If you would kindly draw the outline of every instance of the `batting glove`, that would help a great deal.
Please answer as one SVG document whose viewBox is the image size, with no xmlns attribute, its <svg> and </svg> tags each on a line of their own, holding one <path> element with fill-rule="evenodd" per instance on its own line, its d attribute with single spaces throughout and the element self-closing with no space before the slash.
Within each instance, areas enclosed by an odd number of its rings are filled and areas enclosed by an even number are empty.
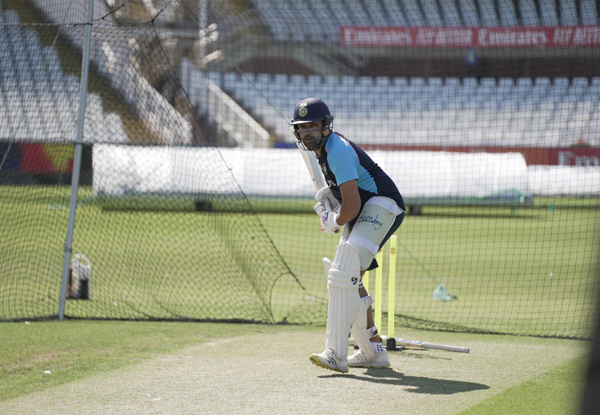
<svg viewBox="0 0 600 415">
<path fill-rule="evenodd" d="M 321 224 L 321 230 L 326 233 L 334 234 L 339 232 L 339 226 L 336 221 L 336 217 L 337 215 L 333 212 L 326 210 L 320 214 Z"/>
<path fill-rule="evenodd" d="M 316 213 L 316 214 L 320 216 L 323 212 L 327 210 L 324 203 L 322 202 L 318 202 L 320 203 L 315 204 L 313 208 Z"/>
<path fill-rule="evenodd" d="M 328 202 L 332 208 L 328 210 L 338 212 L 340 208 L 340 204 L 338 200 L 334 197 L 332 192 L 329 187 L 324 187 L 316 193 L 315 198 L 319 202 Z"/>
<path fill-rule="evenodd" d="M 317 203 L 313 208 L 320 217 L 321 221 L 321 230 L 324 232 L 333 234 L 339 232 L 339 226 L 335 220 L 336 214 L 328 209 L 329 205 L 327 201 Z M 325 228 L 324 226 L 324 222 L 328 224 Z"/>
</svg>

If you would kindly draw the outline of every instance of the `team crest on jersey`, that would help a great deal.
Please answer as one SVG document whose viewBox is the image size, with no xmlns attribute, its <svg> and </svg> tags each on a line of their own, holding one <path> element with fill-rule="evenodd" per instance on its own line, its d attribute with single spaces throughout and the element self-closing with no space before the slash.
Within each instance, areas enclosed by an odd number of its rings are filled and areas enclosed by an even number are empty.
<svg viewBox="0 0 600 415">
<path fill-rule="evenodd" d="M 324 176 L 327 176 L 327 166 L 325 165 L 321 165 L 321 169 Z"/>
</svg>

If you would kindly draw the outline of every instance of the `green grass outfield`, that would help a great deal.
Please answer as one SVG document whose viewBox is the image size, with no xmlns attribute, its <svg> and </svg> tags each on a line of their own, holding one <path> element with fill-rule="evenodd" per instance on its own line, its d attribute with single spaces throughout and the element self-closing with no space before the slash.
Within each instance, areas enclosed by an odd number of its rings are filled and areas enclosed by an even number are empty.
<svg viewBox="0 0 600 415">
<path fill-rule="evenodd" d="M 42 413 L 49 414 L 84 413 L 120 414 L 227 413 L 320 413 L 358 412 L 374 406 L 380 411 L 402 414 L 421 412 L 431 414 L 523 414 L 564 415 L 577 413 L 586 366 L 589 341 L 402 330 L 403 337 L 470 347 L 470 354 L 430 350 L 407 350 L 390 353 L 391 369 L 353 369 L 347 374 L 339 374 L 311 365 L 307 356 L 323 348 L 325 331 L 322 327 L 156 322 L 64 321 L 65 322 L 0 323 L 0 412 L 4 414 Z"/>
<path fill-rule="evenodd" d="M 87 187 L 80 190 L 73 252 L 87 253 L 94 266 L 93 301 L 67 301 L 66 316 L 138 319 L 148 318 L 261 319 L 266 302 L 274 321 L 325 323 L 327 293 L 321 257 L 333 257 L 338 237 L 320 233 L 316 215 L 296 209 L 296 201 L 280 201 L 277 208 L 288 213 L 259 212 L 256 217 L 243 212 L 232 216 L 237 221 L 228 223 L 228 214 L 201 212 L 163 205 L 164 210 L 144 210 L 145 204 L 135 205 L 139 210 L 103 209 Z M 430 328 L 468 329 L 529 335 L 590 338 L 590 313 L 594 306 L 593 290 L 600 239 L 600 211 L 597 199 L 535 199 L 538 207 L 513 210 L 509 207 L 425 207 L 422 216 L 408 216 L 397 233 L 399 242 L 396 293 L 396 324 Z M 0 209 L 3 213 L 0 229 L 0 257 L 9 259 L 0 264 L 0 320 L 56 316 L 68 212 L 69 188 L 53 186 L 4 186 L 0 188 Z M 253 278 L 246 278 L 232 259 L 234 253 L 215 232 L 229 232 L 233 236 L 244 230 L 251 223 L 253 232 L 265 229 L 262 242 L 239 240 L 238 246 L 251 245 L 258 254 L 271 255 L 273 264 L 256 257 L 248 266 Z M 432 301 L 432 291 L 441 281 L 459 300 L 448 302 Z M 382 309 L 387 310 L 387 274 L 383 283 Z M 284 261 L 300 282 L 287 273 L 280 276 Z M 262 272 L 263 268 L 280 267 L 276 272 Z M 384 275 L 389 259 L 384 256 Z"/>
</svg>

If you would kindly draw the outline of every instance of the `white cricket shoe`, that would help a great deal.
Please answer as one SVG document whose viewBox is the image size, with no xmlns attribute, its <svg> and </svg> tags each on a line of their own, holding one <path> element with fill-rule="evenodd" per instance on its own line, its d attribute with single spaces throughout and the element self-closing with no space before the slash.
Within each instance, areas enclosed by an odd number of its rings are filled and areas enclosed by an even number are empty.
<svg viewBox="0 0 600 415">
<path fill-rule="evenodd" d="M 309 358 L 312 363 L 320 367 L 328 369 L 339 372 L 346 373 L 348 372 L 348 364 L 347 360 L 342 360 L 337 357 L 333 349 L 330 348 L 319 354 L 313 353 Z"/>
<path fill-rule="evenodd" d="M 366 355 L 360 350 L 349 357 L 347 363 L 348 367 L 376 368 L 386 368 L 390 367 L 388 352 L 384 348 L 384 350 L 380 352 L 376 352 L 373 359 L 368 359 Z"/>
</svg>

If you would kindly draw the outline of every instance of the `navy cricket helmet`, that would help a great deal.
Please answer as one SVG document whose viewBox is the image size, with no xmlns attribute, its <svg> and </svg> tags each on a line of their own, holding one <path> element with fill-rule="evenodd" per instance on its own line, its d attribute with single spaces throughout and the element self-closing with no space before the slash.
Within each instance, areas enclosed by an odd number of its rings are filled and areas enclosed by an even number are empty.
<svg viewBox="0 0 600 415">
<path fill-rule="evenodd" d="M 331 114 L 328 107 L 322 100 L 315 98 L 308 98 L 302 100 L 295 106 L 293 118 L 291 122 L 291 131 L 296 138 L 300 147 L 305 150 L 309 151 L 313 151 L 318 148 L 329 138 L 322 133 L 332 129 L 332 123 L 334 118 Z M 323 121 L 323 127 L 320 129 L 321 137 L 314 137 L 311 130 L 303 139 L 299 134 L 298 125 L 315 122 Z"/>
</svg>

